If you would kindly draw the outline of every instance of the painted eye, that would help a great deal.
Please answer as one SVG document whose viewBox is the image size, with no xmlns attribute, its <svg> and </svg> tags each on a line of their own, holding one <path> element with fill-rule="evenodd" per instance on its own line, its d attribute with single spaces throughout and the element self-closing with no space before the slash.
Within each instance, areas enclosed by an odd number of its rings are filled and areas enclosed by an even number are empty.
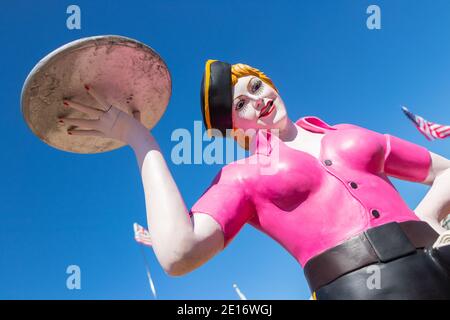
<svg viewBox="0 0 450 320">
<path fill-rule="evenodd" d="M 251 93 L 254 94 L 259 94 L 261 91 L 263 87 L 263 81 L 257 78 L 252 78 L 250 82 L 250 88 L 249 88 Z"/>
<path fill-rule="evenodd" d="M 236 105 L 235 108 L 238 111 L 242 109 L 245 105 L 245 100 L 239 100 Z"/>
</svg>

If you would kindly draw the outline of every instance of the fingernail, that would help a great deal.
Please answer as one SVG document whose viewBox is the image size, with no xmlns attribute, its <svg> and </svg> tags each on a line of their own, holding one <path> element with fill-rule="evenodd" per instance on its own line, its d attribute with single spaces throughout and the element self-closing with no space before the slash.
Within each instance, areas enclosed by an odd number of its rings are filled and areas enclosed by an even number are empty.
<svg viewBox="0 0 450 320">
<path fill-rule="evenodd" d="M 89 91 L 90 89 L 90 87 L 86 84 L 85 83 L 84 88 Z"/>
</svg>

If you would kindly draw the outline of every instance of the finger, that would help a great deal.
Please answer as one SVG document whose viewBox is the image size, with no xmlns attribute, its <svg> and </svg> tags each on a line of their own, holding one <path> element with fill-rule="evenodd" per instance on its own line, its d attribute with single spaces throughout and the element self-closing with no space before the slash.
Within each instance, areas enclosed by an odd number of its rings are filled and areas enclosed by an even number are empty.
<svg viewBox="0 0 450 320">
<path fill-rule="evenodd" d="M 111 106 L 105 98 L 89 85 L 88 84 L 84 84 L 86 85 L 84 86 L 86 90 L 99 104 L 101 108 L 105 111 L 109 110 L 110 106 Z"/>
<path fill-rule="evenodd" d="M 98 123 L 98 120 L 84 119 L 64 118 L 60 118 L 59 121 L 61 123 L 69 125 L 82 127 L 91 128 L 96 128 Z"/>
<path fill-rule="evenodd" d="M 103 111 L 78 103 L 66 99 L 62 101 L 67 107 L 71 107 L 81 112 L 88 114 L 88 115 L 96 118 L 100 117 L 103 112 Z"/>
<path fill-rule="evenodd" d="M 66 132 L 70 135 L 85 136 L 93 136 L 104 137 L 104 135 L 102 132 L 95 130 L 78 130 L 72 129 L 74 130 L 69 130 Z"/>
<path fill-rule="evenodd" d="M 141 114 L 139 110 L 136 110 L 132 112 L 134 118 L 140 122 L 141 122 Z"/>
</svg>

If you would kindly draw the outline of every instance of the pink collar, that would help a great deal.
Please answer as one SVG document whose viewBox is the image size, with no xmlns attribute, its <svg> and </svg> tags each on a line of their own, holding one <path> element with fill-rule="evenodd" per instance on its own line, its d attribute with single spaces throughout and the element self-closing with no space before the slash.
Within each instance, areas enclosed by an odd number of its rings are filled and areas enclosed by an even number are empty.
<svg viewBox="0 0 450 320">
<path fill-rule="evenodd" d="M 250 148 L 251 153 L 263 154 L 269 156 L 275 146 L 273 139 L 277 139 L 276 144 L 283 143 L 277 136 L 269 131 L 271 130 L 258 130 L 255 137 L 252 140 Z M 331 126 L 319 118 L 314 116 L 307 116 L 303 117 L 296 121 L 296 124 L 305 129 L 312 132 L 317 133 L 324 133 L 330 130 L 337 130 L 337 128 Z"/>
<path fill-rule="evenodd" d="M 305 116 L 307 117 L 303 117 L 296 121 L 296 124 L 305 129 L 312 132 L 317 133 L 324 133 L 328 130 L 335 130 L 337 129 L 329 125 L 325 122 L 319 118 L 314 116 Z"/>
</svg>

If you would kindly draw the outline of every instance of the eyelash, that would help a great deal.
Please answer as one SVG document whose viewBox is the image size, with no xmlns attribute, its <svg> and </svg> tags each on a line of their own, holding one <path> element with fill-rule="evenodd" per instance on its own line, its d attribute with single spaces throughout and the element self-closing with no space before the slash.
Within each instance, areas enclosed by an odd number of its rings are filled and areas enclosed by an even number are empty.
<svg viewBox="0 0 450 320">
<path fill-rule="evenodd" d="M 242 100 L 240 100 L 236 105 L 235 107 L 236 111 L 240 112 L 240 113 L 245 111 L 248 105 L 248 101 L 244 101 L 244 104 L 239 110 L 238 107 L 237 107 Z M 255 95 L 259 95 L 263 89 L 264 87 L 264 85 L 262 81 L 260 80 L 255 84 L 260 84 L 259 88 L 254 92 L 252 93 Z"/>
<path fill-rule="evenodd" d="M 263 82 L 259 80 L 257 83 L 260 83 L 260 85 L 258 89 L 252 94 L 256 95 L 259 95 L 263 89 L 264 84 L 263 83 Z M 252 89 L 253 91 L 253 87 L 252 85 Z"/>
<path fill-rule="evenodd" d="M 239 103 L 242 103 L 240 102 L 244 100 L 240 100 L 236 105 L 235 109 L 239 112 L 240 112 L 240 113 L 245 111 L 248 105 L 248 102 L 246 101 L 244 101 L 244 105 L 239 109 L 238 107 Z"/>
</svg>

